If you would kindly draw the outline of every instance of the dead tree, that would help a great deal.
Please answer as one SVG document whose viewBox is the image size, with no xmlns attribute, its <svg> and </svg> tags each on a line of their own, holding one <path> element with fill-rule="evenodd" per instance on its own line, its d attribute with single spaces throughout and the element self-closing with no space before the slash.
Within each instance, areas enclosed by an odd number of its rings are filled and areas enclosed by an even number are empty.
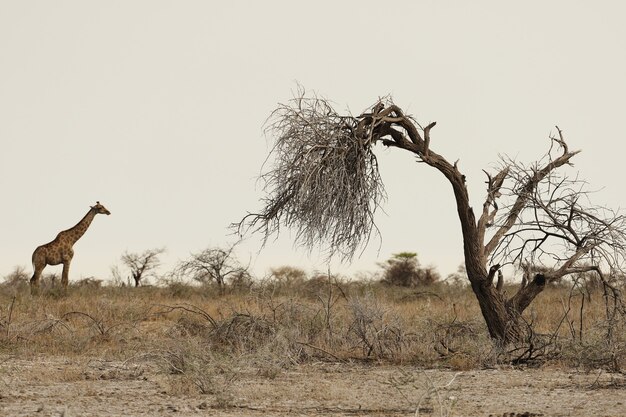
<svg viewBox="0 0 626 417">
<path fill-rule="evenodd" d="M 250 280 L 249 267 L 241 264 L 236 258 L 234 252 L 236 244 L 232 244 L 225 248 L 213 247 L 207 248 L 200 252 L 192 254 L 188 260 L 183 261 L 178 264 L 175 270 L 175 274 L 181 277 L 188 277 L 204 285 L 214 282 L 218 287 L 220 294 L 225 293 L 225 286 L 228 280 L 235 284 L 244 282 Z"/>
<path fill-rule="evenodd" d="M 165 248 L 148 249 L 141 253 L 134 253 L 124 252 L 121 258 L 122 262 L 127 266 L 134 281 L 136 287 L 140 286 L 143 279 L 152 274 L 160 265 L 159 256 L 165 252 Z"/>
<path fill-rule="evenodd" d="M 451 163 L 431 147 L 431 132 L 435 121 L 423 127 L 388 98 L 379 100 L 371 110 L 356 117 L 339 115 L 325 99 L 306 96 L 302 90 L 299 95 L 285 105 L 280 105 L 269 119 L 268 129 L 276 141 L 271 151 L 273 163 L 260 178 L 265 181 L 266 196 L 263 209 L 258 213 L 250 213 L 234 226 L 242 233 L 254 231 L 263 233 L 266 240 L 285 226 L 295 230 L 298 243 L 310 248 L 324 243 L 328 252 L 349 259 L 369 241 L 372 232 L 377 230 L 373 222 L 374 214 L 385 196 L 374 151 L 377 144 L 412 152 L 419 161 L 439 171 L 452 185 L 463 237 L 464 260 L 468 277 L 492 338 L 501 343 L 515 342 L 522 337 L 521 315 L 549 283 L 570 274 L 594 270 L 603 282 L 606 296 L 614 301 L 612 312 L 624 311 L 619 290 L 610 279 L 618 274 L 626 259 L 626 221 L 622 214 L 591 204 L 582 180 L 566 177 L 564 169 L 578 152 L 570 150 L 559 128 L 550 139 L 550 148 L 541 159 L 527 166 L 504 157 L 495 173 L 487 173 L 486 197 L 477 218 L 471 206 L 465 176 L 459 169 L 458 161 Z M 502 266 L 507 265 L 547 265 L 549 272 L 535 274 L 509 296 L 503 292 Z"/>
</svg>

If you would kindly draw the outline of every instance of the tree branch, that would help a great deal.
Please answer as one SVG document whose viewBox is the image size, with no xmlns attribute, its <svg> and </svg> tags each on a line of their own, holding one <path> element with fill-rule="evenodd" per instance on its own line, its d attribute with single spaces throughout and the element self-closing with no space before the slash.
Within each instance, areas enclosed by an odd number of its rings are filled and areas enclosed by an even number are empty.
<svg viewBox="0 0 626 417">
<path fill-rule="evenodd" d="M 500 190 L 509 172 L 509 167 L 505 166 L 493 179 L 487 171 L 483 170 L 488 177 L 487 186 L 487 196 L 485 201 L 483 204 L 483 211 L 478 222 L 478 229 L 480 237 L 480 242 L 484 244 L 484 239 L 486 228 L 490 227 L 493 223 L 496 215 L 499 208 L 496 200 L 501 196 Z M 494 207 L 492 211 L 489 211 L 490 207 Z"/>
<path fill-rule="evenodd" d="M 568 152 L 564 142 L 561 137 L 559 143 L 563 148 L 563 154 L 554 160 L 549 161 L 543 168 L 536 170 L 528 178 L 526 182 L 520 190 L 517 198 L 510 210 L 505 221 L 498 229 L 490 240 L 485 246 L 485 255 L 487 256 L 492 253 L 506 233 L 514 226 L 521 212 L 526 206 L 533 193 L 542 180 L 548 176 L 552 171 L 566 164 L 569 164 L 571 158 L 581 151 Z"/>
</svg>

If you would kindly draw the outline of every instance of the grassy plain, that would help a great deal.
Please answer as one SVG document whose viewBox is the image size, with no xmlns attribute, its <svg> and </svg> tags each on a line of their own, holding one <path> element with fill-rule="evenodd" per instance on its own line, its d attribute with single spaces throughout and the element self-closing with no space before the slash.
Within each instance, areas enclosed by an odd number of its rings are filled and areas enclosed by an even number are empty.
<svg viewBox="0 0 626 417">
<path fill-rule="evenodd" d="M 200 287 L 176 282 L 161 286 L 136 288 L 105 286 L 89 283 L 70 286 L 67 295 L 54 288 L 45 289 L 40 296 L 30 296 L 26 283 L 3 284 L 0 289 L 0 409 L 11 415 L 58 415 L 59 411 L 66 414 L 116 415 L 111 409 L 105 414 L 107 398 L 122 400 L 118 415 L 164 415 L 175 412 L 192 415 L 414 415 L 500 415 L 511 412 L 529 415 L 586 415 L 587 406 L 571 409 L 575 403 L 562 396 L 567 414 L 535 404 L 539 394 L 563 389 L 579 399 L 581 391 L 604 394 L 592 403 L 599 415 L 626 415 L 624 370 L 626 366 L 626 336 L 623 322 L 608 321 L 601 289 L 560 286 L 549 288 L 530 307 L 525 318 L 529 325 L 528 340 L 516 346 L 498 347 L 491 342 L 470 288 L 440 284 L 419 288 L 397 288 L 374 282 L 340 282 L 322 277 L 288 283 L 267 281 L 243 288 L 229 288 L 223 296 L 211 286 Z M 519 403 L 497 398 L 508 390 L 516 391 Z M 73 409 L 66 397 L 81 399 Z M 476 404 L 482 394 L 487 399 Z M 546 405 L 557 407 L 552 399 Z"/>
</svg>

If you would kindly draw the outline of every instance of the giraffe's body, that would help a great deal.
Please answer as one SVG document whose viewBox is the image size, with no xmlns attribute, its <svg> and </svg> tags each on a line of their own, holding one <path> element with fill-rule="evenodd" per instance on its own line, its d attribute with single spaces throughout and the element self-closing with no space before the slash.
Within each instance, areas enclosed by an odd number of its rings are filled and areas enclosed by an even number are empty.
<svg viewBox="0 0 626 417">
<path fill-rule="evenodd" d="M 69 267 L 74 254 L 73 247 L 76 241 L 80 239 L 87 230 L 96 214 L 105 214 L 109 215 L 110 213 L 104 206 L 97 202 L 95 206 L 92 206 L 85 216 L 74 227 L 60 232 L 52 242 L 37 247 L 33 253 L 32 258 L 34 273 L 30 281 L 31 287 L 31 291 L 34 293 L 39 285 L 39 280 L 42 272 L 46 265 L 56 265 L 63 264 L 62 279 L 61 281 L 64 288 L 67 288 L 68 282 Z"/>
</svg>

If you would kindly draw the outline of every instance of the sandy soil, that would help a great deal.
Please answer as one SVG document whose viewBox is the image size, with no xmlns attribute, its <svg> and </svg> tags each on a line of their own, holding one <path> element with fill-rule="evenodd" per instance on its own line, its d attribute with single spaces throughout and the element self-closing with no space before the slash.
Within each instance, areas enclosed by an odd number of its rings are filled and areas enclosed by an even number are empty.
<svg viewBox="0 0 626 417">
<path fill-rule="evenodd" d="M 458 372 L 443 370 L 425 370 L 409 367 L 335 363 L 322 363 L 298 366 L 271 376 L 251 372 L 240 374 L 224 388 L 216 387 L 214 394 L 172 395 L 171 378 L 146 364 L 110 362 L 100 360 L 49 358 L 27 360 L 0 357 L 0 415 L 5 416 L 233 416 L 446 416 L 626 416 L 626 376 L 598 371 L 588 373 L 548 369 L 530 370 L 500 369 Z"/>
</svg>

